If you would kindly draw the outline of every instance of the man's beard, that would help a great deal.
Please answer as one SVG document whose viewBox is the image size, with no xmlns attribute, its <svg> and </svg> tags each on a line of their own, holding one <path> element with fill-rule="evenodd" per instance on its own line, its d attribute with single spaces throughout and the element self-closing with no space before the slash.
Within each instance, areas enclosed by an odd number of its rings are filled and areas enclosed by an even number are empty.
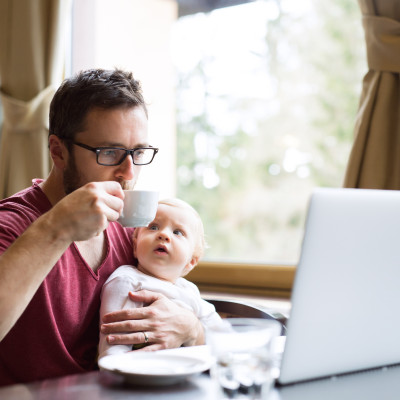
<svg viewBox="0 0 400 400">
<path fill-rule="evenodd" d="M 118 180 L 123 190 L 133 190 L 136 182 L 132 181 Z"/>
<path fill-rule="evenodd" d="M 66 195 L 70 194 L 72 192 L 82 186 L 80 173 L 79 172 L 76 166 L 75 159 L 73 154 L 71 151 L 70 155 L 66 169 L 64 171 L 63 176 L 64 190 Z"/>
</svg>

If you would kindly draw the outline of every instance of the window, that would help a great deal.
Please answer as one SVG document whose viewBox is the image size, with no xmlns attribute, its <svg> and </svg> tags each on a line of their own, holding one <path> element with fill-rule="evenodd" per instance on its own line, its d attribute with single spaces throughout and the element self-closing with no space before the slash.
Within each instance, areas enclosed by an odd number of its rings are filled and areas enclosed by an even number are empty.
<svg viewBox="0 0 400 400">
<path fill-rule="evenodd" d="M 308 199 L 314 186 L 341 186 L 353 138 L 353 129 L 363 75 L 366 71 L 365 47 L 359 5 L 353 0 L 259 0 L 178 18 L 178 2 L 170 0 L 74 0 L 74 26 L 72 52 L 72 72 L 91 67 L 112 68 L 116 66 L 132 70 L 142 82 L 150 113 L 150 142 L 161 149 L 154 163 L 144 170 L 141 179 L 143 187 L 150 182 L 161 190 L 161 196 L 177 195 L 192 204 L 200 213 L 204 221 L 209 245 L 202 268 L 193 270 L 194 276 L 206 285 L 212 272 L 214 285 L 223 285 L 229 275 L 229 285 L 249 280 L 248 286 L 265 287 L 264 277 L 271 285 L 271 291 L 289 291 L 293 277 L 294 267 L 298 260 Z"/>
<path fill-rule="evenodd" d="M 326 1 L 264 0 L 180 18 L 175 25 L 173 39 L 174 61 L 178 71 L 177 98 L 178 195 L 193 204 L 205 220 L 210 246 L 207 255 L 210 260 L 294 264 L 298 261 L 308 198 L 315 186 L 341 186 L 353 136 L 353 128 L 365 65 L 364 42 L 358 5 L 353 0 L 334 2 Z"/>
</svg>

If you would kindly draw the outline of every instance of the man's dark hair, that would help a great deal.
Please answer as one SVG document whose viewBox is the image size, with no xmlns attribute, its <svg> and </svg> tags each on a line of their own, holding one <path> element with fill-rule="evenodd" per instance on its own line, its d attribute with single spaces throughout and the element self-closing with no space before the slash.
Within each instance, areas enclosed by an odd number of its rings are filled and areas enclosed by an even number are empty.
<svg viewBox="0 0 400 400">
<path fill-rule="evenodd" d="M 134 79 L 132 73 L 117 69 L 113 70 L 93 69 L 80 72 L 76 76 L 66 79 L 61 85 L 55 94 L 50 105 L 49 122 L 49 135 L 53 134 L 65 140 L 73 140 L 76 133 L 84 130 L 84 124 L 88 112 L 95 108 L 106 109 L 127 108 L 141 106 L 147 115 L 147 108 L 142 93 L 140 82 Z"/>
</svg>

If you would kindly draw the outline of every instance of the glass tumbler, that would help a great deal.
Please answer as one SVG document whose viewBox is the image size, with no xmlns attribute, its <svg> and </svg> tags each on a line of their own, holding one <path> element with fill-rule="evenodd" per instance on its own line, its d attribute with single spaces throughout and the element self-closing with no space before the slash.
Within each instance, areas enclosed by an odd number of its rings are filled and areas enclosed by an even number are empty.
<svg viewBox="0 0 400 400">
<path fill-rule="evenodd" d="M 267 319 L 241 318 L 229 318 L 224 320 L 225 326 L 212 328 L 207 331 L 207 342 L 216 361 L 211 370 L 211 376 L 217 383 L 220 398 L 245 399 L 267 399 L 274 380 L 273 370 L 274 366 L 274 357 L 271 351 L 271 341 L 281 333 L 281 326 L 279 322 Z"/>
</svg>

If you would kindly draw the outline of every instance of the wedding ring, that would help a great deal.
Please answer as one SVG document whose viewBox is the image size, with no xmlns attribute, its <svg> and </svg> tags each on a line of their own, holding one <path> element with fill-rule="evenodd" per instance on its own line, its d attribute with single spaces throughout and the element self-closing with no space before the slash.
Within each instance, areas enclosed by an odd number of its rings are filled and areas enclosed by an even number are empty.
<svg viewBox="0 0 400 400">
<path fill-rule="evenodd" d="M 149 338 L 147 334 L 143 331 L 142 334 L 143 332 L 144 338 L 144 343 L 147 343 L 149 340 Z"/>
</svg>

